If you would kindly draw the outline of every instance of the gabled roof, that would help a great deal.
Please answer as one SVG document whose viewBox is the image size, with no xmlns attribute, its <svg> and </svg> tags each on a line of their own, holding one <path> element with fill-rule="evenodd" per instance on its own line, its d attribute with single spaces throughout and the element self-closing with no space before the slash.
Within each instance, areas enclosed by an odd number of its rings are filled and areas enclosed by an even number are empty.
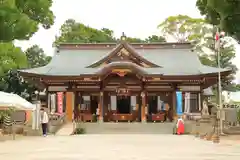
<svg viewBox="0 0 240 160">
<path fill-rule="evenodd" d="M 152 68 L 144 68 L 139 66 L 143 72 L 149 75 L 156 75 L 181 76 L 196 75 L 215 74 L 219 72 L 230 72 L 230 69 L 221 69 L 213 67 L 202 65 L 196 53 L 192 52 L 190 47 L 178 47 L 184 45 L 179 42 L 173 45 L 168 43 L 166 48 L 164 44 L 155 44 L 150 47 L 148 47 L 152 44 L 132 44 L 122 43 L 119 45 L 115 45 L 115 49 L 112 48 L 113 44 L 89 44 L 91 47 L 86 47 L 88 44 L 74 45 L 77 46 L 75 49 L 67 48 L 69 49 L 60 48 L 59 52 L 54 55 L 50 63 L 43 67 L 28 69 L 24 70 L 20 70 L 20 73 L 43 76 L 74 76 L 87 75 L 98 74 L 99 68 L 88 68 L 91 66 L 101 63 L 108 58 L 113 55 L 119 50 L 124 47 L 136 57 L 137 57 L 146 63 L 148 63 L 155 66 Z M 105 46 L 100 49 L 94 46 L 99 46 Z"/>
<path fill-rule="evenodd" d="M 101 59 L 94 63 L 89 66 L 86 67 L 89 68 L 93 68 L 97 67 L 103 63 L 110 59 L 114 56 L 122 50 L 120 49 L 126 49 L 130 54 L 138 59 L 139 59 L 148 65 L 152 67 L 161 67 L 149 61 L 140 55 L 138 53 L 132 46 L 125 42 L 122 42 L 120 43 L 107 55 Z"/>
</svg>

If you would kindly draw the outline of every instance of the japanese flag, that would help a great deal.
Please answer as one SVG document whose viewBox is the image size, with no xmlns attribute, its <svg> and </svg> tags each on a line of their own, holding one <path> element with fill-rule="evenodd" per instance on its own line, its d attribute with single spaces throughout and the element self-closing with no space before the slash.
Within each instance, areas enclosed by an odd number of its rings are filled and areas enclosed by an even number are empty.
<svg viewBox="0 0 240 160">
<path fill-rule="evenodd" d="M 225 34 L 224 32 L 218 33 L 220 32 L 216 32 L 215 39 L 215 49 L 218 50 L 220 49 L 221 45 L 221 38 L 223 38 Z"/>
<path fill-rule="evenodd" d="M 220 46 L 220 36 L 219 32 L 216 32 L 215 39 L 215 50 L 219 50 Z"/>
</svg>

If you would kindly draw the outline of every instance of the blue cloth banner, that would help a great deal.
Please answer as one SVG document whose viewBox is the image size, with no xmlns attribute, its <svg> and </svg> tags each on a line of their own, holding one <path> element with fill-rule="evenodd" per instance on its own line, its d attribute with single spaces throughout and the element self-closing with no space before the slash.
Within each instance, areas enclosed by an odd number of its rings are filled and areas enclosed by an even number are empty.
<svg viewBox="0 0 240 160">
<path fill-rule="evenodd" d="M 164 104 L 163 100 L 161 104 L 161 109 L 162 111 L 165 110 Z"/>
<path fill-rule="evenodd" d="M 176 92 L 177 108 L 176 111 L 177 111 L 177 115 L 180 116 L 183 114 L 182 107 L 182 92 Z"/>
</svg>

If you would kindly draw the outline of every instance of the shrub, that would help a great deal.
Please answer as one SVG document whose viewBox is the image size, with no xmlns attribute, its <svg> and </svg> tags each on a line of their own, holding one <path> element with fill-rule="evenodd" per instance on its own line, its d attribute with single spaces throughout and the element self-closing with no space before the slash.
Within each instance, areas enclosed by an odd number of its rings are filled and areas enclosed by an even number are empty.
<svg viewBox="0 0 240 160">
<path fill-rule="evenodd" d="M 237 114 L 237 119 L 239 123 L 240 121 L 240 109 L 238 109 Z"/>
<path fill-rule="evenodd" d="M 7 117 L 11 117 L 11 116 L 14 111 L 14 109 L 10 108 L 6 110 L 0 110 L 0 122 L 1 126 L 0 127 L 6 122 L 3 121 L 5 121 Z"/>
<path fill-rule="evenodd" d="M 74 132 L 75 136 L 77 134 L 85 134 L 86 132 L 85 128 L 76 128 Z"/>
<path fill-rule="evenodd" d="M 73 133 L 74 135 L 81 134 L 85 134 L 86 133 L 86 129 L 82 127 L 80 123 L 78 123 L 77 122 L 76 127 Z"/>
</svg>

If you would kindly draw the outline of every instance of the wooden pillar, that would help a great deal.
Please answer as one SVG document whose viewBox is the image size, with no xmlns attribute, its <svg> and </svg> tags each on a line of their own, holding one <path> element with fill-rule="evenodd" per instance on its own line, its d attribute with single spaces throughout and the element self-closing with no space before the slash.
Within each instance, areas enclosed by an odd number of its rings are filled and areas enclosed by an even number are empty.
<svg viewBox="0 0 240 160">
<path fill-rule="evenodd" d="M 139 109 L 139 105 L 137 101 L 135 108 L 135 113 L 133 114 L 136 114 L 136 121 L 139 121 L 139 115 L 138 117 Z M 137 97 L 136 96 L 136 98 L 137 98 Z"/>
<path fill-rule="evenodd" d="M 74 104 L 74 97 L 73 92 L 66 92 L 66 117 L 68 121 L 72 121 L 72 117 Z"/>
<path fill-rule="evenodd" d="M 144 90 L 141 94 L 142 100 L 141 113 L 141 120 L 142 122 L 146 122 L 146 116 L 145 112 L 146 104 L 146 93 Z"/>
<path fill-rule="evenodd" d="M 99 113 L 99 117 L 98 121 L 101 122 L 103 122 L 103 103 L 104 105 L 103 96 L 103 92 L 102 91 L 100 92 L 99 101 L 98 107 Z"/>
<path fill-rule="evenodd" d="M 198 95 L 198 102 L 199 108 L 198 106 L 200 113 L 202 109 L 203 99 L 202 92 L 199 92 Z"/>
<path fill-rule="evenodd" d="M 46 106 L 48 110 L 48 113 L 52 112 L 51 111 L 50 105 L 49 100 L 50 102 L 49 93 L 48 89 L 49 90 L 48 88 L 50 87 L 46 86 Z"/>
<path fill-rule="evenodd" d="M 73 92 L 74 97 L 73 104 L 73 112 L 74 116 L 73 114 L 74 120 L 77 120 L 79 111 L 78 110 L 78 105 L 77 100 L 78 94 L 77 96 L 78 92 L 76 91 Z"/>
<path fill-rule="evenodd" d="M 177 116 L 176 111 L 176 100 L 177 102 L 176 95 L 176 91 L 174 88 L 174 91 L 172 93 L 172 113 L 173 119 L 174 119 L 178 118 L 175 116 Z"/>
</svg>

